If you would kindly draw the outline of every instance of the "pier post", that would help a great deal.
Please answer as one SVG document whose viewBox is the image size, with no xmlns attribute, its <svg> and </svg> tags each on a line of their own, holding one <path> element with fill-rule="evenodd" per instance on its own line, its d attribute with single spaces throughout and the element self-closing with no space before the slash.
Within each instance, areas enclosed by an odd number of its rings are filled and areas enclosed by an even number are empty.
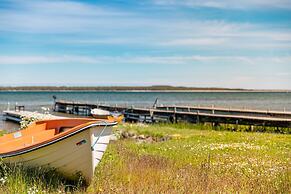
<svg viewBox="0 0 291 194">
<path fill-rule="evenodd" d="M 240 121 L 236 120 L 236 132 L 238 130 L 238 126 L 239 122 Z"/>
<path fill-rule="evenodd" d="M 199 124 L 200 123 L 199 116 L 199 111 L 198 109 L 196 119 L 196 123 Z"/>
<path fill-rule="evenodd" d="M 177 123 L 177 118 L 176 111 L 177 113 L 176 105 L 174 108 L 174 122 Z"/>
<path fill-rule="evenodd" d="M 151 122 L 154 123 L 154 110 L 152 109 L 150 109 L 150 114 Z"/>
<path fill-rule="evenodd" d="M 53 111 L 56 111 L 56 100 L 57 98 L 54 94 L 52 97 L 54 102 L 53 109 Z"/>
</svg>

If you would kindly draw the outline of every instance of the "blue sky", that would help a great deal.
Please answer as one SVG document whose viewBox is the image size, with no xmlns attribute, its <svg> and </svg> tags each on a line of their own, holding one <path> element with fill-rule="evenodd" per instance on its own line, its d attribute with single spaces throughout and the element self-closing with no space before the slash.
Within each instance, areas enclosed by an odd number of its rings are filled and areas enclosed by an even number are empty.
<svg viewBox="0 0 291 194">
<path fill-rule="evenodd" d="M 90 85 L 178 85 L 200 87 L 217 87 L 271 89 L 291 89 L 291 0 L 236 0 L 223 0 L 217 1 L 211 0 L 112 0 L 87 1 L 51 0 L 0 0 L 0 85 L 6 86 L 23 85 Z"/>
</svg>

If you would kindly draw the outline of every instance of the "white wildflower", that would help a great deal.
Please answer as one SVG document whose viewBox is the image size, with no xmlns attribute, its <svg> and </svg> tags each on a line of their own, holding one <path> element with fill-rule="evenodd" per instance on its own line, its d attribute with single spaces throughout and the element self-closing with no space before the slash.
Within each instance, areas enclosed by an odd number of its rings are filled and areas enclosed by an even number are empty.
<svg viewBox="0 0 291 194">
<path fill-rule="evenodd" d="M 1 178 L 0 179 L 0 183 L 4 185 L 7 181 L 7 177 L 6 176 Z"/>
<path fill-rule="evenodd" d="M 233 149 L 239 150 L 241 151 L 250 149 L 257 150 L 263 149 L 262 148 L 262 146 L 257 146 L 252 144 L 244 143 L 240 143 L 224 144 L 219 144 L 213 143 L 215 144 L 211 144 L 203 147 L 206 148 L 207 148 L 211 150 L 216 150 Z"/>
</svg>

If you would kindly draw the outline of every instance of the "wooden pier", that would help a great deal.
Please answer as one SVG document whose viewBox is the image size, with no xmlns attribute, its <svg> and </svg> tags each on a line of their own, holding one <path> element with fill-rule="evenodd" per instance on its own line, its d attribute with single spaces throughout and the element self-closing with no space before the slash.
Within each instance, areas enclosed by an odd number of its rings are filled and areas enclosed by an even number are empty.
<svg viewBox="0 0 291 194">
<path fill-rule="evenodd" d="M 50 114 L 44 114 L 36 112 L 24 111 L 3 111 L 3 118 L 6 120 L 15 122 L 20 123 L 22 117 L 33 118 L 37 119 L 38 120 L 46 120 L 62 118 L 64 117 L 55 116 Z"/>
<path fill-rule="evenodd" d="M 213 123 L 214 125 L 225 124 L 246 125 L 253 126 L 284 127 L 291 128 L 291 112 L 282 111 L 260 110 L 241 109 L 229 108 L 220 108 L 212 106 L 211 107 L 189 106 L 155 106 L 155 108 L 143 108 L 131 106 L 106 105 L 102 104 L 92 104 L 60 100 L 55 102 L 54 107 L 54 111 L 59 112 L 89 116 L 90 116 L 91 109 L 98 108 L 110 111 L 115 111 L 122 112 L 125 116 L 126 121 L 156 122 L 161 121 L 166 121 L 173 122 L 184 121 L 194 123 Z"/>
</svg>

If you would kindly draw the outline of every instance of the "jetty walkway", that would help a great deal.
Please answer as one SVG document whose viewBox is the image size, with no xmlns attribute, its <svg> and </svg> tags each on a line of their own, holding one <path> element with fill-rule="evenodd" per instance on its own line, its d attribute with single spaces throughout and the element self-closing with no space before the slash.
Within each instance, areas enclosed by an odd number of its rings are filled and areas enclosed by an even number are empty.
<svg viewBox="0 0 291 194">
<path fill-rule="evenodd" d="M 144 108 L 132 106 L 107 105 L 101 104 L 93 104 L 61 100 L 59 100 L 54 102 L 54 111 L 59 112 L 88 116 L 91 116 L 91 109 L 98 108 L 110 111 L 115 111 L 122 112 L 125 116 L 126 121 L 138 121 L 147 122 L 168 121 L 172 122 L 183 121 L 194 123 L 212 123 L 215 125 L 219 125 L 220 123 L 227 124 L 245 125 L 254 126 L 284 127 L 291 128 L 291 112 L 284 111 L 258 110 L 230 108 L 222 108 L 211 106 L 212 107 L 189 106 L 159 106 L 155 105 L 152 107 Z"/>
<path fill-rule="evenodd" d="M 38 120 L 49 120 L 53 119 L 64 118 L 62 117 L 49 114 L 45 114 L 36 112 L 24 111 L 20 110 L 22 111 L 3 111 L 3 116 L 5 120 L 7 120 L 17 122 L 19 123 L 20 122 L 22 117 L 30 118 L 34 118 Z"/>
</svg>

